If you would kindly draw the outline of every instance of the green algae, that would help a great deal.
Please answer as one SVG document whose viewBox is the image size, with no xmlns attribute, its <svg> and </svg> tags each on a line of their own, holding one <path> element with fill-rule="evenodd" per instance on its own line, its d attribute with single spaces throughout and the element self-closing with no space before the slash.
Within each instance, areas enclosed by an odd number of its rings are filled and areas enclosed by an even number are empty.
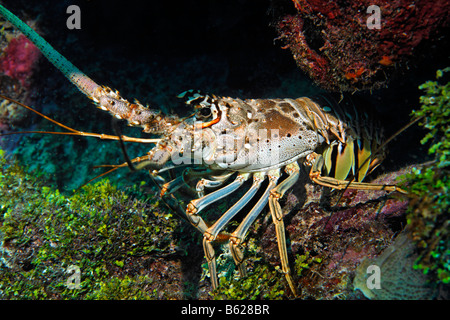
<svg viewBox="0 0 450 320">
<path fill-rule="evenodd" d="M 106 179 L 84 187 L 78 192 L 70 196 L 63 195 L 56 189 L 46 186 L 43 180 L 29 173 L 16 162 L 4 157 L 4 152 L 0 151 L 0 298 L 5 299 L 90 299 L 155 298 L 154 288 L 157 284 L 150 273 L 146 275 L 142 260 L 148 256 L 157 257 L 173 254 L 177 244 L 172 235 L 177 225 L 177 219 L 171 219 L 171 214 L 155 200 L 149 201 L 142 201 L 119 190 Z M 68 281 L 71 275 L 68 271 L 69 266 L 75 266 L 81 270 L 79 285 L 76 289 L 69 288 Z"/>
<path fill-rule="evenodd" d="M 312 264 L 317 263 L 321 263 L 323 258 L 311 256 L 310 252 L 305 252 L 305 253 L 301 255 L 297 255 L 295 262 L 295 269 L 299 278 L 302 274 L 302 271 L 306 270 L 310 268 Z"/>
<path fill-rule="evenodd" d="M 214 299 L 219 300 L 259 300 L 263 299 L 270 300 L 276 300 L 285 299 L 285 289 L 287 285 L 283 280 L 284 276 L 277 269 L 266 264 L 260 263 L 245 277 L 233 278 L 229 280 L 225 277 L 219 278 L 219 286 L 212 294 Z"/>
<path fill-rule="evenodd" d="M 423 166 L 414 168 L 411 173 L 407 175 L 408 181 L 408 190 L 413 197 L 408 210 L 407 221 L 419 249 L 419 256 L 413 268 L 421 270 L 426 274 L 433 275 L 437 283 L 449 284 L 450 280 L 450 236 L 449 232 L 450 222 L 450 194 L 450 82 L 442 83 L 450 68 L 436 71 L 436 81 L 428 81 L 418 87 L 425 93 L 420 97 L 421 108 L 412 112 L 413 117 L 422 117 L 420 125 L 428 131 L 420 143 L 429 145 L 428 153 L 435 159 Z"/>
</svg>

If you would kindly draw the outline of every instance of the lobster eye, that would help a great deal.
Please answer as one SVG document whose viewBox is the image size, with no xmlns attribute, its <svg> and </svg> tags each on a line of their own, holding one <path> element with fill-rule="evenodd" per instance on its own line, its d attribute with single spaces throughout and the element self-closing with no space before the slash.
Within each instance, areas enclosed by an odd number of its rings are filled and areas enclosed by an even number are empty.
<svg viewBox="0 0 450 320">
<path fill-rule="evenodd" d="M 211 116 L 211 109 L 208 107 L 203 107 L 205 108 L 201 108 L 198 112 L 199 116 L 203 117 L 201 118 L 206 118 Z"/>
</svg>

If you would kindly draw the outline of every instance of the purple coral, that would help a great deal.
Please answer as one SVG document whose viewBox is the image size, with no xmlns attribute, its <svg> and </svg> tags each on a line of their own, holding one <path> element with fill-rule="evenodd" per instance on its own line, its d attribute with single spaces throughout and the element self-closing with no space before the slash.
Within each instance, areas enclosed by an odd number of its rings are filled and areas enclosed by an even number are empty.
<svg viewBox="0 0 450 320">
<path fill-rule="evenodd" d="M 35 67 L 40 56 L 39 49 L 34 46 L 24 35 L 19 35 L 18 37 L 11 40 L 1 56 L 0 57 L 0 72 L 14 79 L 16 79 L 20 82 L 22 86 L 27 87 L 29 86 L 29 79 Z"/>
<path fill-rule="evenodd" d="M 36 68 L 39 58 L 41 54 L 38 48 L 22 34 L 15 36 L 14 32 L 4 32 L 9 34 L 3 38 L 8 40 L 1 44 L 2 51 L 0 55 L 0 91 L 7 96 L 27 104 L 31 102 L 32 89 L 31 78 Z M 14 125 L 26 125 L 29 118 L 29 112 L 25 109 L 7 101 L 0 100 L 0 132 L 5 132 L 10 130 Z"/>
</svg>

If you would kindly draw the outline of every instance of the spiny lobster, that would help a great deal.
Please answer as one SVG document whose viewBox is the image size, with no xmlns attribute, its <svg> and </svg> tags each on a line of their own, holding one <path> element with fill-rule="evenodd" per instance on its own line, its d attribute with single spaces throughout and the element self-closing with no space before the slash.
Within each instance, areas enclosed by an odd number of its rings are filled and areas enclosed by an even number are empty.
<svg viewBox="0 0 450 320">
<path fill-rule="evenodd" d="M 49 61 L 56 67 L 83 93 L 101 109 L 107 111 L 116 118 L 126 120 L 130 126 L 141 127 L 144 132 L 160 135 L 159 139 L 142 139 L 82 133 L 67 127 L 72 133 L 126 141 L 151 142 L 156 144 L 146 155 L 129 161 L 127 165 L 136 169 L 145 169 L 155 176 L 172 167 L 182 164 L 192 165 L 178 177 L 161 186 L 161 195 L 165 197 L 171 195 L 180 187 L 187 187 L 197 193 L 198 198 L 191 200 L 182 214 L 203 236 L 203 246 L 210 273 L 213 289 L 218 286 L 215 256 L 213 242 L 223 235 L 228 239 L 232 255 L 241 275 L 245 275 L 243 243 L 249 229 L 268 202 L 276 233 L 283 272 L 294 296 L 297 289 L 289 266 L 282 210 L 279 201 L 298 180 L 301 165 L 311 167 L 309 175 L 313 182 L 328 187 L 341 190 L 347 188 L 405 192 L 398 187 L 361 182 L 384 158 L 383 132 L 376 122 L 372 121 L 369 115 L 346 100 L 339 102 L 323 97 L 288 99 L 242 99 L 200 94 L 191 90 L 180 95 L 196 111 L 190 116 L 183 118 L 146 107 L 138 102 L 130 103 L 109 87 L 99 85 L 79 70 L 32 29 L 0 4 L 0 14 L 15 26 L 35 44 Z M 208 225 L 199 214 L 205 208 L 236 191 L 248 180 L 252 180 L 250 189 L 212 225 Z M 264 184 L 262 195 L 231 235 L 224 233 L 224 229 L 242 208 L 252 200 Z"/>
</svg>

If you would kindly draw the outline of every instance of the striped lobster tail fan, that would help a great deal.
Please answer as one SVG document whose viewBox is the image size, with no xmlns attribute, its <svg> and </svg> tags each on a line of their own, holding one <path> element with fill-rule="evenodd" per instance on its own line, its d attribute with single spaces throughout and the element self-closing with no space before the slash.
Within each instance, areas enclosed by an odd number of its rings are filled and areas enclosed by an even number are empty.
<svg viewBox="0 0 450 320">
<path fill-rule="evenodd" d="M 83 73 L 69 61 L 57 51 L 34 30 L 12 13 L 0 4 L 0 14 L 8 21 L 21 31 L 33 44 L 37 46 L 44 56 L 69 79 L 77 88 L 91 99 L 94 95 L 95 90 L 100 86 Z"/>
</svg>

